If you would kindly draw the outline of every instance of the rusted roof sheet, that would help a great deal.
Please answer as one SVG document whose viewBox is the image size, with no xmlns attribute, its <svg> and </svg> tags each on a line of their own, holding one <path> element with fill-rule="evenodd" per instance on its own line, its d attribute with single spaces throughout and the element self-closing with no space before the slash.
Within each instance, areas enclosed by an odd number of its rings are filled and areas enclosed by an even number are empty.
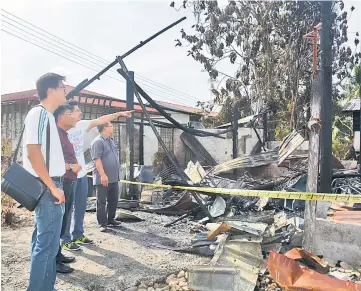
<svg viewBox="0 0 361 291">
<path fill-rule="evenodd" d="M 251 115 L 246 117 L 245 117 L 238 120 L 238 125 L 242 125 L 247 123 L 251 121 L 255 116 L 256 115 Z M 216 128 L 218 129 L 230 127 L 232 124 L 230 121 L 229 123 L 223 124 L 219 126 L 215 127 Z"/>
<path fill-rule="evenodd" d="M 37 90 L 36 89 L 33 89 L 29 90 L 18 92 L 11 93 L 7 94 L 3 94 L 1 97 L 1 101 L 3 102 L 8 101 L 27 100 L 38 100 L 39 98 L 37 94 Z M 86 90 L 82 90 L 80 93 L 98 96 L 103 97 L 108 97 L 109 99 L 109 96 Z M 69 93 L 74 87 L 67 85 L 65 87 L 66 93 Z"/>
<path fill-rule="evenodd" d="M 361 209 L 354 206 L 356 205 L 353 204 L 345 205 L 345 203 L 334 203 L 330 205 L 328 215 L 328 219 L 340 223 L 347 223 L 357 225 L 361 225 Z"/>
<path fill-rule="evenodd" d="M 361 225 L 361 211 L 336 211 L 331 217 L 332 220 L 344 222 L 349 222 L 349 223 Z"/>
<path fill-rule="evenodd" d="M 217 112 L 212 112 L 214 111 L 207 113 L 208 112 L 204 112 L 199 108 L 192 107 L 178 104 L 162 101 L 155 101 L 156 103 L 160 105 L 166 109 L 172 110 L 179 111 L 189 114 L 201 115 L 205 116 L 214 117 L 218 116 L 219 113 Z"/>
<path fill-rule="evenodd" d="M 360 98 L 353 98 L 355 99 L 351 99 L 343 108 L 342 111 L 345 112 L 349 112 L 360 111 Z"/>
<path fill-rule="evenodd" d="M 361 291 L 361 285 L 358 285 L 352 282 L 344 281 L 327 276 L 305 267 L 303 268 L 294 260 L 282 254 L 271 252 L 267 265 L 268 269 L 273 280 L 275 280 L 277 284 L 285 290 L 290 291 L 328 291 L 332 290 L 345 291 Z"/>
<path fill-rule="evenodd" d="M 170 109 L 182 111 L 186 113 L 197 114 L 202 114 L 202 110 L 201 109 L 187 106 L 176 104 L 168 102 L 160 101 L 154 101 L 158 104 L 162 106 L 166 109 Z"/>
<path fill-rule="evenodd" d="M 315 255 L 307 251 L 300 248 L 294 248 L 289 251 L 284 255 L 288 257 L 288 258 L 296 260 L 303 260 L 305 261 L 307 265 L 312 266 L 317 271 L 324 274 L 328 273 L 329 269 L 328 263 L 324 261 Z"/>
<path fill-rule="evenodd" d="M 31 89 L 33 90 L 30 90 L 18 92 L 6 94 L 1 95 L 1 102 L 11 101 L 24 100 L 39 100 L 38 96 L 37 95 L 37 90 L 35 89 Z"/>
</svg>

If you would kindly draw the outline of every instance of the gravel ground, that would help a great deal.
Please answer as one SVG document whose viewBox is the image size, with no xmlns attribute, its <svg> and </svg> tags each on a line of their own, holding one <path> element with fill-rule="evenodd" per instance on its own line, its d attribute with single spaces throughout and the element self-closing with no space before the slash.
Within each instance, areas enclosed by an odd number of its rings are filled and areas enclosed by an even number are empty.
<svg viewBox="0 0 361 291">
<path fill-rule="evenodd" d="M 72 273 L 65 275 L 57 274 L 56 289 L 65 291 L 82 290 L 123 290 L 142 282 L 148 285 L 164 280 L 168 275 L 192 265 L 207 264 L 209 259 L 200 257 L 196 255 L 179 253 L 172 251 L 156 248 L 155 243 L 173 247 L 189 245 L 192 236 L 186 223 L 178 223 L 174 228 L 166 228 L 162 226 L 175 218 L 138 212 L 138 216 L 145 220 L 141 222 L 125 223 L 119 228 L 113 228 L 106 233 L 99 232 L 94 213 L 87 213 L 85 219 L 86 235 L 95 241 L 95 245 L 83 246 L 81 251 L 70 253 L 76 256 L 76 261 L 70 265 L 76 270 Z M 3 227 L 1 237 L 2 264 L 1 273 L 1 284 L 2 290 L 25 290 L 29 276 L 30 248 L 30 242 L 32 230 L 32 216 L 26 213 L 20 214 L 18 209 L 16 227 Z"/>
</svg>

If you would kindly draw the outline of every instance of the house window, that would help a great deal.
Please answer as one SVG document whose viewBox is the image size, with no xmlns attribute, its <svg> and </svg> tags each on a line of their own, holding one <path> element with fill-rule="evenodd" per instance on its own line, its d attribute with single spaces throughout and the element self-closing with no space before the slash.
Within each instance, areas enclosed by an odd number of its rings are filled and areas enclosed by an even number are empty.
<svg viewBox="0 0 361 291">
<path fill-rule="evenodd" d="M 166 146 L 169 151 L 173 153 L 174 151 L 174 129 L 172 128 L 160 128 L 159 132 L 162 139 Z M 163 152 L 163 150 L 162 146 L 158 143 L 158 150 L 159 152 Z"/>
</svg>

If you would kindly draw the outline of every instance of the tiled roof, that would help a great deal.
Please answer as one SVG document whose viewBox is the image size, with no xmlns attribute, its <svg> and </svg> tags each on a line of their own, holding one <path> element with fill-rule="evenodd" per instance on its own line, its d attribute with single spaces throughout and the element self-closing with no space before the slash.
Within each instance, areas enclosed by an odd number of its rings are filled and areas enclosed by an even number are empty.
<svg viewBox="0 0 361 291">
<path fill-rule="evenodd" d="M 39 100 L 36 88 L 31 90 L 12 93 L 1 95 L 1 102 L 17 101 L 24 100 Z M 114 107 L 120 108 L 126 110 L 126 101 L 112 97 L 102 94 L 86 90 L 83 90 L 79 93 L 86 94 L 90 96 L 97 96 L 109 99 L 105 101 L 104 105 L 110 105 Z M 81 96 L 80 101 L 78 95 L 74 98 L 80 103 L 84 104 L 85 102 L 91 104 L 93 103 L 94 98 L 90 97 L 85 98 Z M 147 106 L 149 113 L 159 114 L 157 110 L 148 106 Z M 134 108 L 136 112 L 142 112 L 142 109 L 140 105 L 134 104 Z M 69 93 L 74 87 L 66 85 L 66 93 Z M 100 104 L 103 105 L 102 101 Z"/>
</svg>

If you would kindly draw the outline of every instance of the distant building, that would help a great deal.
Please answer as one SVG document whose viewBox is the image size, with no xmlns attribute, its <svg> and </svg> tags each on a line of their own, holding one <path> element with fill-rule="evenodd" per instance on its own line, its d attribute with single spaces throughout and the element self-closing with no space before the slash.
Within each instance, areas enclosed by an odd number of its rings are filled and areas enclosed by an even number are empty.
<svg viewBox="0 0 361 291">
<path fill-rule="evenodd" d="M 32 107 L 39 103 L 36 89 L 1 95 L 1 121 L 2 157 L 10 157 L 15 149 L 26 115 Z M 93 119 L 103 115 L 126 110 L 126 101 L 87 90 L 82 90 L 74 99 L 78 101 L 81 109 L 84 115 L 83 119 Z M 134 150 L 136 163 L 143 163 L 149 166 L 152 162 L 152 158 L 157 151 L 161 150 L 157 139 L 152 130 L 149 126 L 144 126 L 143 131 L 143 139 L 141 142 L 140 129 L 143 113 L 142 109 L 138 102 L 134 106 L 135 112 L 135 141 Z M 173 118 L 183 125 L 190 125 L 194 127 L 202 127 L 201 119 L 204 115 L 200 109 L 185 106 L 161 101 L 156 101 Z M 114 125 L 114 139 L 118 146 L 121 162 L 125 161 L 125 118 L 120 118 Z M 174 151 L 174 128 L 170 127 L 163 127 L 158 123 L 156 125 L 160 134 L 169 150 Z M 159 122 L 170 123 L 157 110 L 149 106 L 146 106 L 148 112 L 154 122 Z M 74 87 L 70 86 L 66 86 L 66 93 L 70 92 Z M 143 124 L 148 125 L 145 119 Z M 19 157 L 21 159 L 21 151 Z"/>
<path fill-rule="evenodd" d="M 346 113 L 352 113 L 353 118 L 353 122 L 354 142 L 354 147 L 355 151 L 359 152 L 360 150 L 360 125 L 361 127 L 360 120 L 360 98 L 355 98 L 351 100 L 343 107 L 342 111 Z"/>
</svg>

